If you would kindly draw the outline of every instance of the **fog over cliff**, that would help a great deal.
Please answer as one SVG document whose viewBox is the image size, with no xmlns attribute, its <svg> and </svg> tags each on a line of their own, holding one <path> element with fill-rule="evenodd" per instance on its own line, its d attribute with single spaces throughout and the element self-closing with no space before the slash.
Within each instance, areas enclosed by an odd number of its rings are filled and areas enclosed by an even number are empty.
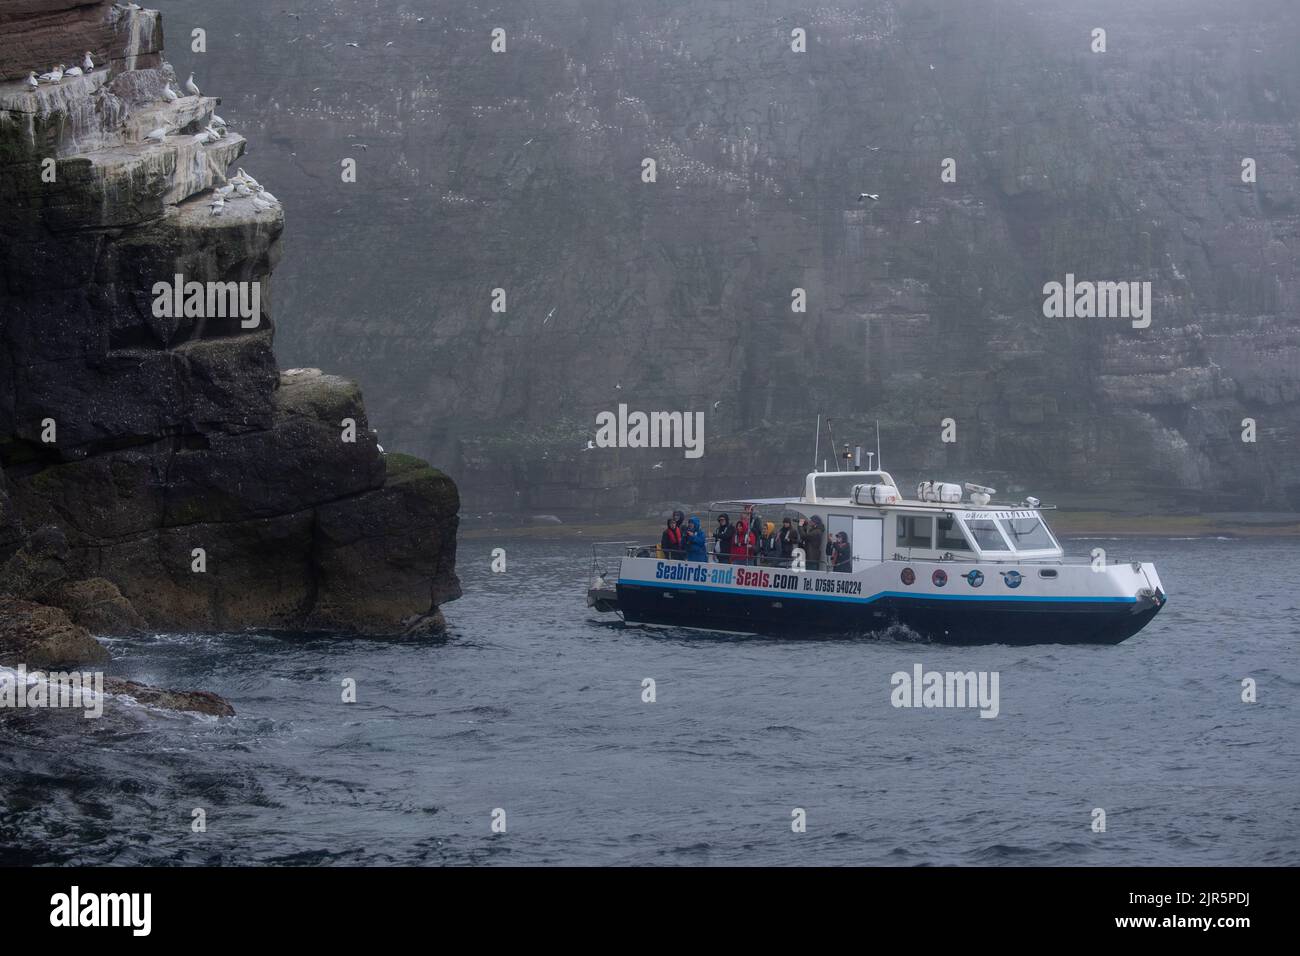
<svg viewBox="0 0 1300 956">
<path fill-rule="evenodd" d="M 832 416 L 837 440 L 863 441 L 879 418 L 888 466 L 906 487 L 919 478 L 968 479 L 1091 505 L 1133 494 L 1139 507 L 1300 510 L 1300 206 L 1299 202 L 1300 10 L 1292 0 L 1089 0 L 852 0 L 814 5 L 785 0 L 526 0 L 509 3 L 401 0 L 178 0 L 161 4 L 170 62 L 222 97 L 221 114 L 250 142 L 244 165 L 284 201 L 288 233 L 276 277 L 277 351 L 282 364 L 323 367 L 357 380 L 382 443 L 427 457 L 457 480 L 468 511 L 646 512 L 667 501 L 793 491 L 812 461 L 815 416 Z M 705 413 L 705 455 L 690 460 L 679 450 L 584 449 L 599 413 L 619 407 Z M 1151 320 L 1044 317 L 1044 284 L 1067 279 L 1151 283 Z M 193 28 L 205 29 L 207 52 L 187 50 Z M 793 289 L 806 290 L 807 312 L 791 311 Z M 343 159 L 356 159 L 356 183 L 342 181 Z M 491 311 L 495 288 L 506 289 L 506 312 Z M 793 30 L 806 30 L 806 53 L 792 50 Z M 945 418 L 955 421 L 956 442 L 940 441 Z M 642 182 L 644 159 L 656 161 L 656 182 Z M 506 52 L 491 51 L 493 29 L 504 30 Z M 1256 421 L 1256 442 L 1242 441 L 1245 418 Z"/>
</svg>

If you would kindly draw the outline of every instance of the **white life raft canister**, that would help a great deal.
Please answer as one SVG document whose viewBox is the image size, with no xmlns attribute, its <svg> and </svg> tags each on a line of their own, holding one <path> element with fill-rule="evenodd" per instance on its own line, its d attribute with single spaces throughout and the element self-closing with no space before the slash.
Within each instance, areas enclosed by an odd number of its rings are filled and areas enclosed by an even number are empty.
<svg viewBox="0 0 1300 956">
<path fill-rule="evenodd" d="M 901 499 L 898 490 L 893 484 L 859 484 L 852 487 L 851 498 L 854 503 L 861 505 L 875 505 L 896 504 Z"/>
</svg>

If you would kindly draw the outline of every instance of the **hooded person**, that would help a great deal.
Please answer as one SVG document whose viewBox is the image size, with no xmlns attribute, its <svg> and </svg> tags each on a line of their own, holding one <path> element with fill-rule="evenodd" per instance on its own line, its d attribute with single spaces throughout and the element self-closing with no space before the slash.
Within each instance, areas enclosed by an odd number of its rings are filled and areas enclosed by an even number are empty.
<svg viewBox="0 0 1300 956">
<path fill-rule="evenodd" d="M 746 516 L 741 516 L 734 525 L 735 529 L 731 544 L 731 563 L 739 565 L 745 565 L 750 563 L 751 545 L 753 538 L 752 530 Z"/>
<path fill-rule="evenodd" d="M 725 512 L 718 515 L 718 525 L 712 535 L 715 545 L 714 549 L 719 563 L 730 563 L 732 543 L 736 528 L 730 524 L 729 517 Z"/>
<path fill-rule="evenodd" d="M 692 516 L 687 523 L 684 539 L 686 550 L 686 560 L 694 562 L 708 562 L 707 539 L 701 528 L 699 518 Z"/>
<path fill-rule="evenodd" d="M 663 553 L 663 557 L 670 560 L 683 560 L 685 556 L 685 551 L 683 543 L 683 531 L 675 518 L 669 518 L 666 523 L 666 527 L 661 536 L 660 547 Z"/>
</svg>

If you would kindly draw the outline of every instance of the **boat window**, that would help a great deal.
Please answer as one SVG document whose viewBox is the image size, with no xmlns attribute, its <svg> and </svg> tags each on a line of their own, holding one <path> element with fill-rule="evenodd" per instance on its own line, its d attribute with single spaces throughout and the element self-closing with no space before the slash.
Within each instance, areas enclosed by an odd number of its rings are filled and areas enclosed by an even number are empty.
<svg viewBox="0 0 1300 956">
<path fill-rule="evenodd" d="M 930 549 L 933 545 L 933 518 L 929 516 L 919 516 L 897 515 L 897 546 L 904 548 L 919 548 Z"/>
<path fill-rule="evenodd" d="M 1058 546 L 1042 518 L 1036 515 L 1032 517 L 997 519 L 1008 539 L 1017 550 L 1031 550 L 1056 549 Z"/>
<path fill-rule="evenodd" d="M 944 514 L 936 518 L 937 537 L 935 547 L 942 551 L 967 551 L 972 550 L 961 529 L 951 514 Z"/>
<path fill-rule="evenodd" d="M 1006 551 L 1010 550 L 998 529 L 996 521 L 988 518 L 978 518 L 966 520 L 965 525 L 981 551 Z"/>
</svg>

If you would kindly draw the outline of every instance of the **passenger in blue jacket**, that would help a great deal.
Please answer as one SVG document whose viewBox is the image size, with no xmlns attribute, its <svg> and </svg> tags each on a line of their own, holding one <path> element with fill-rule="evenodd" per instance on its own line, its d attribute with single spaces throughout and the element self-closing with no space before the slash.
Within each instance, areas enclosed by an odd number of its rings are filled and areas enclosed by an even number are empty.
<svg viewBox="0 0 1300 956">
<path fill-rule="evenodd" d="M 698 517 L 693 516 L 689 520 L 683 537 L 686 548 L 686 561 L 708 562 L 707 537 L 701 528 Z"/>
</svg>

